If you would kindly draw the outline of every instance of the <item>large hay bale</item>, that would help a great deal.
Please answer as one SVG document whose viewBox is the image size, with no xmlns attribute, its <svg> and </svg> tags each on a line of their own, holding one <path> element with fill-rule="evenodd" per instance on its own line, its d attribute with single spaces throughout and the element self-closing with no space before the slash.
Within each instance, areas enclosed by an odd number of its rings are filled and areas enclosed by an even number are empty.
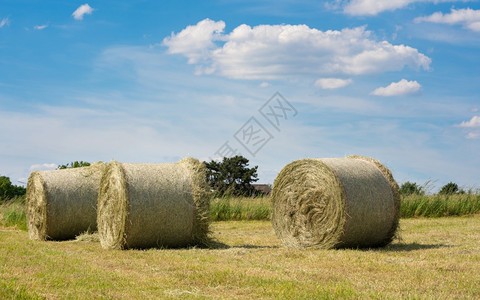
<svg viewBox="0 0 480 300">
<path fill-rule="evenodd" d="M 162 247 L 179 247 L 191 245 L 201 245 L 207 243 L 209 220 L 209 190 L 206 180 L 204 164 L 195 159 L 188 158 L 176 163 L 150 164 L 134 164 L 112 161 L 108 166 L 101 181 L 98 202 L 98 225 L 100 241 L 103 248 L 116 249 Z"/>
<path fill-rule="evenodd" d="M 346 158 L 302 159 L 293 162 L 284 167 L 275 180 L 272 195 L 272 223 L 278 237 L 287 247 L 300 248 L 318 248 L 373 247 L 383 246 L 391 242 L 397 230 L 400 208 L 400 200 L 399 189 L 389 170 L 376 160 L 359 156 L 351 156 Z"/>
<path fill-rule="evenodd" d="M 96 210 L 99 184 L 106 164 L 99 162 L 87 167 L 64 169 L 60 170 L 38 171 L 32 172 L 29 177 L 27 185 L 27 195 L 26 199 L 27 213 L 27 224 L 30 238 L 34 240 L 44 240 L 48 239 L 57 240 L 71 239 L 80 234 L 88 230 L 93 231 L 97 229 L 96 218 Z"/>
</svg>

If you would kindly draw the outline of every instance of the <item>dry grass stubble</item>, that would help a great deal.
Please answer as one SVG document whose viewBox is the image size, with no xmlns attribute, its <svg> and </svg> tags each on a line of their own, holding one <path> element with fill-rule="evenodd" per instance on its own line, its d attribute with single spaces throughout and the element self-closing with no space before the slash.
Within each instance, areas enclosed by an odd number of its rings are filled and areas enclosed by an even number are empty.
<svg viewBox="0 0 480 300">
<path fill-rule="evenodd" d="M 242 298 L 247 299 L 284 298 L 288 299 L 309 298 L 376 298 L 387 299 L 410 298 L 480 298 L 480 288 L 478 276 L 480 272 L 480 217 L 434 219 L 410 219 L 401 221 L 403 242 L 396 241 L 383 248 L 358 250 L 351 249 L 329 250 L 315 249 L 299 250 L 282 247 L 268 221 L 248 221 L 219 222 L 212 225 L 214 236 L 224 247 L 217 249 L 162 249 L 115 251 L 104 251 L 97 242 L 80 242 L 76 241 L 39 243 L 29 240 L 26 232 L 0 229 L 0 298 L 9 298 L 24 294 L 52 299 L 61 298 L 83 298 L 150 299 L 187 297 Z"/>
</svg>

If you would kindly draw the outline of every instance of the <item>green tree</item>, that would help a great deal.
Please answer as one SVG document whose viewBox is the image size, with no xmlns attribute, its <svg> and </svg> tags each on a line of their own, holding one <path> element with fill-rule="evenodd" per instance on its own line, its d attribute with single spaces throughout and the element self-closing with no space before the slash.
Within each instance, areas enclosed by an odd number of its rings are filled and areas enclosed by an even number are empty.
<svg viewBox="0 0 480 300">
<path fill-rule="evenodd" d="M 252 168 L 248 167 L 249 160 L 242 156 L 235 156 L 230 158 L 223 158 L 223 161 L 219 162 L 215 161 L 205 162 L 207 170 L 207 181 L 211 187 L 215 190 L 218 196 L 228 195 L 241 196 L 250 196 L 255 191 L 251 183 L 258 181 L 257 174 L 258 165 Z"/>
<path fill-rule="evenodd" d="M 450 182 L 446 184 L 440 189 L 439 194 L 447 195 L 456 194 L 463 194 L 466 192 L 461 189 L 460 190 L 458 186 L 456 183 Z"/>
<path fill-rule="evenodd" d="M 58 165 L 57 169 L 77 168 L 80 167 L 88 166 L 92 165 L 88 162 L 80 161 L 73 161 L 75 162 L 71 162 L 64 165 Z"/>
<path fill-rule="evenodd" d="M 412 195 L 412 194 L 421 195 L 425 194 L 424 188 L 416 183 L 414 183 L 407 181 L 401 185 L 400 190 L 401 194 L 405 196 Z"/>
<path fill-rule="evenodd" d="M 12 184 L 10 178 L 5 176 L 0 176 L 0 200 L 7 200 L 18 196 L 22 196 L 26 194 L 26 190 L 25 188 L 21 186 L 17 186 Z"/>
</svg>

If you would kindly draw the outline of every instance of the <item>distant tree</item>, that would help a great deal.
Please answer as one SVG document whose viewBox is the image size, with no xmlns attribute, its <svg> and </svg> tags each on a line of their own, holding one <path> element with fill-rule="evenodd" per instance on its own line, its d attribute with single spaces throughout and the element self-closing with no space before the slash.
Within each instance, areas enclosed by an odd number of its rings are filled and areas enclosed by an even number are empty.
<svg viewBox="0 0 480 300">
<path fill-rule="evenodd" d="M 401 194 L 405 196 L 412 195 L 412 194 L 421 195 L 425 194 L 424 188 L 416 183 L 414 183 L 407 181 L 401 185 L 400 190 Z"/>
<path fill-rule="evenodd" d="M 450 182 L 449 182 L 440 189 L 439 194 L 447 195 L 456 194 L 463 194 L 466 192 L 462 189 L 459 189 L 458 185 L 456 183 Z"/>
<path fill-rule="evenodd" d="M 25 188 L 21 186 L 17 186 L 12 184 L 10 178 L 5 176 L 0 176 L 0 200 L 7 200 L 18 196 L 22 196 L 26 194 L 26 190 Z"/>
<path fill-rule="evenodd" d="M 250 196 L 255 191 L 251 183 L 258 181 L 257 174 L 258 165 L 252 168 L 248 167 L 249 160 L 242 156 L 235 156 L 230 158 L 223 158 L 223 161 L 219 162 L 215 161 L 205 162 L 207 170 L 207 181 L 211 187 L 211 188 L 215 190 L 218 196 L 228 195 L 241 196 Z"/>
<path fill-rule="evenodd" d="M 92 165 L 88 162 L 80 161 L 73 161 L 75 162 L 71 162 L 64 165 L 58 165 L 57 169 L 60 169 L 75 168 L 88 166 Z"/>
</svg>

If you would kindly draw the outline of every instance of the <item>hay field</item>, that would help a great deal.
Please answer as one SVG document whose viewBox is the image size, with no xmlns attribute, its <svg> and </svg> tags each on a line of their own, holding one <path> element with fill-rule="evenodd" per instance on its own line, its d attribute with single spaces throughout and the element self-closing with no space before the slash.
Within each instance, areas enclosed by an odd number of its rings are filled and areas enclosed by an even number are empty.
<svg viewBox="0 0 480 300">
<path fill-rule="evenodd" d="M 236 221 L 214 222 L 211 229 L 219 242 L 218 249 L 201 249 L 195 248 L 170 250 L 166 249 L 113 251 L 101 249 L 99 243 L 86 241 L 42 242 L 28 240 L 27 232 L 0 227 L 0 299 L 29 299 L 45 298 L 50 299 L 153 299 L 176 298 L 288 298 L 383 298 L 480 298 L 480 215 L 471 217 L 457 217 L 430 219 L 400 219 L 400 225 L 403 239 L 379 250 L 294 250 L 281 247 L 269 221 Z"/>
</svg>

